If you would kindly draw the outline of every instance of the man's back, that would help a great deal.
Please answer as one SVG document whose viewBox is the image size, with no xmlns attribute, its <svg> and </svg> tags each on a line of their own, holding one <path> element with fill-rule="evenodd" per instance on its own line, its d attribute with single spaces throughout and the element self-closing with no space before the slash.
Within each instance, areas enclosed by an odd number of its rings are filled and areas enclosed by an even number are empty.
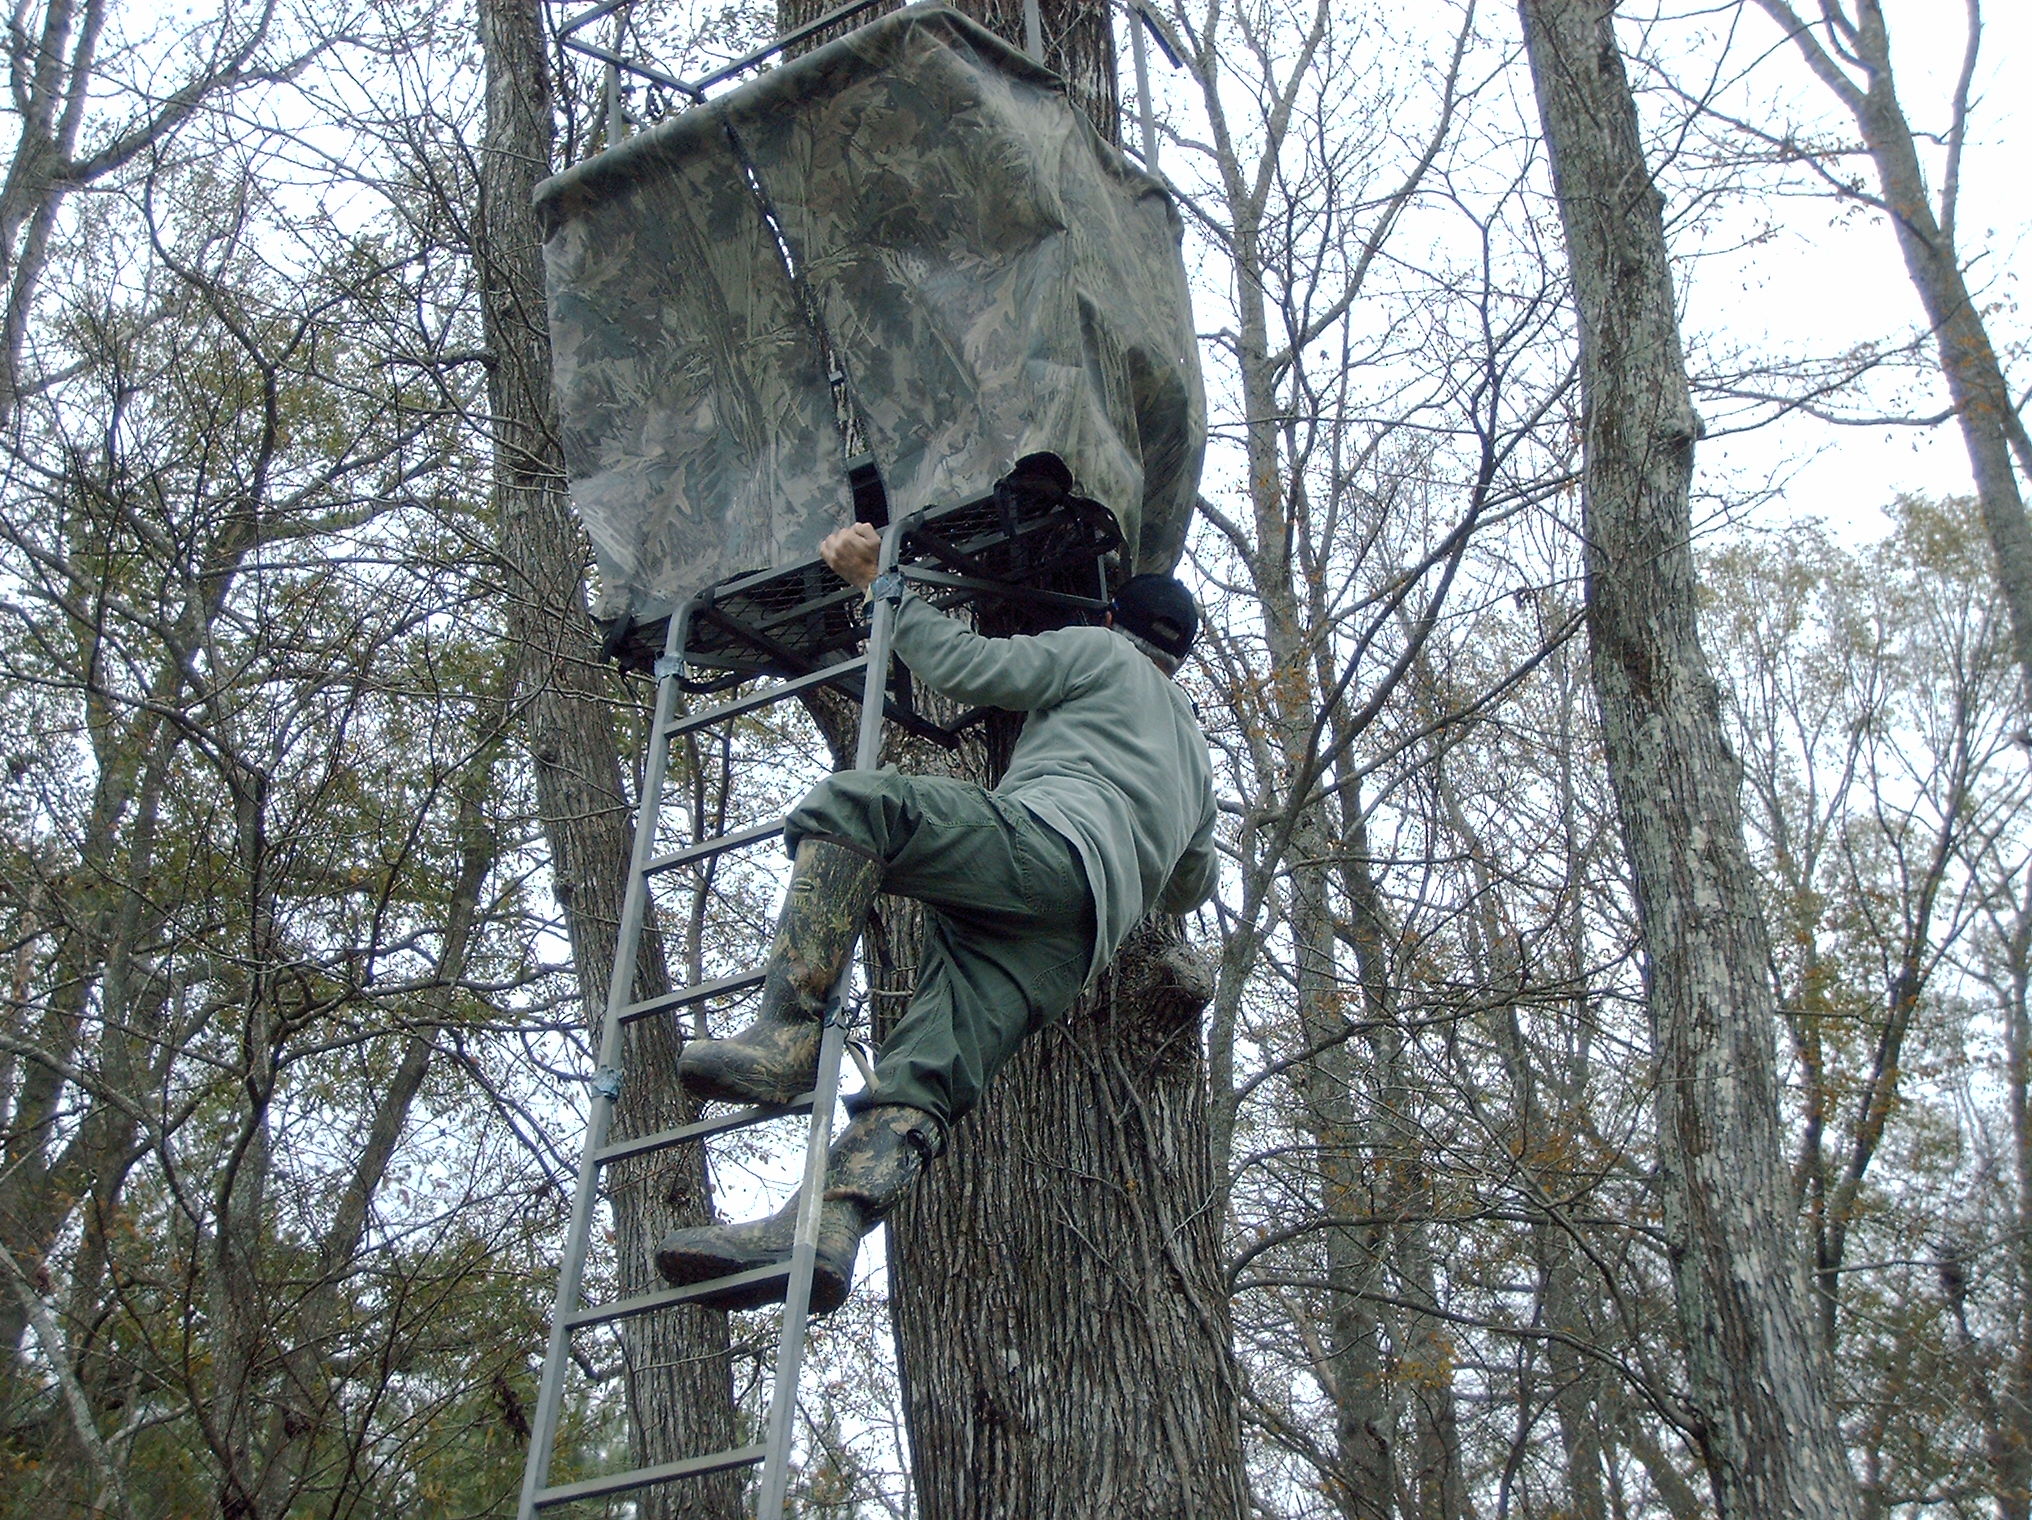
<svg viewBox="0 0 2032 1520">
<path fill-rule="evenodd" d="M 1211 773 L 1204 740 L 1185 694 L 1120 632 L 1088 626 L 1004 639 L 982 638 L 912 597 L 899 610 L 895 650 L 921 681 L 960 701 L 1029 714 L 998 792 L 1016 798 L 1075 846 L 1085 867 L 1099 929 L 1093 966 L 1098 971 L 1133 925 L 1153 908 L 1182 913 L 1204 901 L 1213 885 Z"/>
</svg>

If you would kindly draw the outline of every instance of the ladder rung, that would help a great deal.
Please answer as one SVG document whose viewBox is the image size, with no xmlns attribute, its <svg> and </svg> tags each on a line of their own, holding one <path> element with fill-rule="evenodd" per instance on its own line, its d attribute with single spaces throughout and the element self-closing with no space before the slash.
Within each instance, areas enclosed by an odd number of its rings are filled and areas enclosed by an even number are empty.
<svg viewBox="0 0 2032 1520">
<path fill-rule="evenodd" d="M 810 1114 L 813 1095 L 807 1093 L 785 1105 L 758 1105 L 741 1108 L 720 1116 L 609 1144 L 595 1153 L 595 1164 L 603 1166 L 619 1160 L 669 1149 L 682 1144 L 781 1117 Z"/>
<path fill-rule="evenodd" d="M 588 1326 L 606 1323 L 697 1300 L 735 1289 L 788 1277 L 792 1266 L 786 1261 L 679 1287 L 660 1290 L 607 1304 L 580 1310 L 564 1316 L 565 1328 L 574 1331 Z"/>
<path fill-rule="evenodd" d="M 761 1462 L 766 1454 L 766 1447 L 758 1444 L 541 1489 L 534 1497 L 534 1507 L 539 1510 L 574 1501 L 599 1497 Z"/>
<path fill-rule="evenodd" d="M 709 1000 L 716 996 L 741 992 L 760 986 L 765 980 L 766 972 L 758 970 L 676 989 L 669 993 L 624 1007 L 619 1016 L 624 1025 L 655 1014 Z"/>
<path fill-rule="evenodd" d="M 645 874 L 654 874 L 696 861 L 726 853 L 782 834 L 784 827 L 783 819 L 736 831 L 652 858 L 644 867 Z"/>
<path fill-rule="evenodd" d="M 666 735 L 673 737 L 764 707 L 805 690 L 822 685 L 866 668 L 867 656 L 863 654 L 794 678 L 776 682 L 748 695 L 673 720 L 665 730 Z"/>
</svg>

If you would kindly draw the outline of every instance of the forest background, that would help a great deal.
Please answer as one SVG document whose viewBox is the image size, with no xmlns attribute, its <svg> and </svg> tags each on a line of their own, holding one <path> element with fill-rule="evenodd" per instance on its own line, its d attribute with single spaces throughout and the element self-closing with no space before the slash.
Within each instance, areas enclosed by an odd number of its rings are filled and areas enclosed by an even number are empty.
<svg viewBox="0 0 2032 1520">
<path fill-rule="evenodd" d="M 639 751 L 643 691 L 598 666 L 580 601 L 584 546 L 511 494 L 513 340 L 542 328 L 505 269 L 503 6 L 243 3 L 129 10 L 52 0 L 11 17 L 8 171 L 0 189 L 0 406 L 7 438 L 0 599 L 0 918 L 8 971 L 0 1047 L 0 1423 L 5 1515 L 479 1515 L 512 1506 L 583 1114 L 586 1008 L 602 999 L 595 830 L 625 822 L 629 775 L 601 794 L 580 723 L 623 758 Z M 1677 1311 L 1657 1021 L 1583 629 L 1582 408 L 1569 263 L 1517 12 L 1501 5 L 1152 4 L 1161 167 L 1181 193 L 1214 436 L 1188 565 L 1209 629 L 1185 677 L 1215 745 L 1226 863 L 1219 901 L 1188 925 L 1192 1049 L 1164 1056 L 1198 1104 L 1185 1203 L 1211 1254 L 1179 1291 L 1222 1343 L 1213 1370 L 1248 1512 L 1281 1517 L 1705 1516 L 1729 1502 L 1696 1355 Z M 1620 7 L 1617 28 L 1663 207 L 1700 441 L 1691 499 L 1701 607 L 1763 930 L 1786 1214 L 1858 1514 L 2025 1517 L 2032 1508 L 2032 940 L 2025 691 L 1959 401 L 1848 104 L 1786 36 L 1777 2 Z M 1909 0 L 1881 14 L 1931 213 L 2023 415 L 2021 12 Z M 895 1356 L 919 1332 L 871 1291 L 823 1329 L 800 1445 L 799 1514 L 942 1514 Z M 680 772 L 694 817 L 767 812 L 826 762 L 803 721 L 755 728 Z M 665 905 L 663 954 L 680 969 L 739 961 L 762 941 L 777 881 L 767 868 L 695 881 Z M 633 44 L 686 75 L 776 31 L 773 9 L 637 0 Z M 620 1338 L 580 1360 L 567 1464 L 616 1461 L 653 1353 Z M 598 69 L 530 34 L 555 86 L 529 176 L 597 150 L 605 117 Z M 1868 80 L 1873 4 L 1829 4 L 1824 63 Z M 612 1222 L 622 1249 L 699 1193 L 661 1180 Z M 735 1326 L 728 1418 L 754 1417 L 756 1328 Z M 733 1155 L 712 1184 L 738 1208 L 769 1181 Z M 724 1352 L 726 1330 L 701 1322 L 680 1361 Z"/>
</svg>

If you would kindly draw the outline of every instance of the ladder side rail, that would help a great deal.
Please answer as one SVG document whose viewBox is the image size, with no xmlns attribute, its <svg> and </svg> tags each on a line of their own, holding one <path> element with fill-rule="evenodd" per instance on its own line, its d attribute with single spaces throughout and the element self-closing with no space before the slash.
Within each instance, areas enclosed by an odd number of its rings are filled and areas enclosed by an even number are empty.
<svg viewBox="0 0 2032 1520">
<path fill-rule="evenodd" d="M 765 1436 L 766 1451 L 758 1493 L 757 1520 L 783 1520 L 794 1415 L 806 1333 L 833 1110 L 836 1101 L 845 1034 L 842 1000 L 854 968 L 849 956 L 828 999 L 794 1242 L 791 1273 L 784 1308 L 775 1376 Z M 866 690 L 861 709 L 855 759 L 856 769 L 874 769 L 879 761 L 885 705 L 884 695 L 897 609 L 888 601 L 876 601 L 873 608 L 867 651 Z M 892 522 L 883 532 L 877 573 L 893 568 L 897 550 L 912 518 Z"/>
<path fill-rule="evenodd" d="M 817 1232 L 823 1195 L 833 1112 L 837 1099 L 846 1032 L 838 1003 L 852 968 L 835 985 L 822 1038 L 799 1208 L 783 1310 L 776 1364 L 764 1438 L 765 1454 L 757 1504 L 757 1520 L 783 1520 L 794 1415 L 809 1317 L 811 1287 L 815 1269 Z"/>
<path fill-rule="evenodd" d="M 867 698 L 861 705 L 854 768 L 869 771 L 878 767 L 886 703 L 884 699 L 897 607 L 887 600 L 873 603 L 867 658 Z M 906 536 L 918 527 L 921 515 L 915 514 L 893 522 L 883 531 L 881 548 L 878 558 L 878 575 L 894 568 L 898 551 Z"/>
<path fill-rule="evenodd" d="M 534 1520 L 537 1496 L 546 1486 L 559 1419 L 565 1366 L 569 1358 L 570 1319 L 577 1309 L 600 1172 L 599 1153 L 605 1144 L 619 1090 L 618 1075 L 624 1010 L 632 1000 L 640 939 L 645 922 L 650 880 L 644 868 L 654 852 L 668 757 L 667 729 L 676 707 L 683 638 L 690 612 L 688 602 L 672 617 L 666 639 L 666 661 L 660 662 L 656 709 L 637 812 L 628 881 L 615 946 L 589 1116 L 559 1279 L 518 1510 L 518 1520 Z"/>
</svg>

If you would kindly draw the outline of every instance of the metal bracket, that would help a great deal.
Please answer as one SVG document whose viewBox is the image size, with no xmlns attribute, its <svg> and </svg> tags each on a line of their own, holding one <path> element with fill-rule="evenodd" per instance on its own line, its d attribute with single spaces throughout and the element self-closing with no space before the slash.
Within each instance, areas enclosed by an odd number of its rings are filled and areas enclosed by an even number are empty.
<svg viewBox="0 0 2032 1520">
<path fill-rule="evenodd" d="M 588 1080 L 588 1084 L 596 1094 L 610 1101 L 617 1101 L 620 1094 L 622 1083 L 622 1073 L 617 1067 L 603 1066 L 596 1070 Z"/>
<path fill-rule="evenodd" d="M 666 654 L 657 658 L 652 667 L 654 678 L 661 680 L 682 676 L 686 668 L 686 662 L 682 656 Z"/>
</svg>

